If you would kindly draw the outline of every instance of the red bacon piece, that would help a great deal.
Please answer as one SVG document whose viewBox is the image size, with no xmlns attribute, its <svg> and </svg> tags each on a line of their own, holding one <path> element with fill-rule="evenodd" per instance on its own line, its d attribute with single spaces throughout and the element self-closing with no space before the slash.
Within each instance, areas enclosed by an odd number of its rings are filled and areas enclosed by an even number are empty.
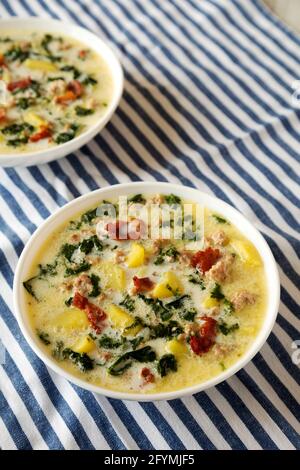
<svg viewBox="0 0 300 470">
<path fill-rule="evenodd" d="M 205 249 L 206 250 L 196 252 L 191 259 L 191 264 L 194 268 L 198 268 L 204 273 L 210 270 L 210 269 L 216 262 L 220 257 L 221 255 L 220 250 L 209 247 Z"/>
<path fill-rule="evenodd" d="M 102 332 L 103 326 L 103 322 L 107 316 L 104 310 L 94 304 L 89 302 L 87 298 L 83 296 L 78 292 L 76 292 L 73 299 L 73 305 L 78 308 L 85 311 L 88 319 L 93 329 L 98 333 Z"/>
<path fill-rule="evenodd" d="M 43 126 L 40 131 L 36 132 L 35 134 L 31 135 L 29 140 L 32 142 L 38 142 L 38 141 L 48 137 L 51 137 L 51 131 L 49 127 Z"/>
<path fill-rule="evenodd" d="M 105 228 L 108 232 L 109 238 L 120 241 L 131 239 L 132 240 L 137 240 L 141 238 L 145 232 L 146 228 L 144 222 L 136 218 L 135 220 L 128 222 L 118 220 L 115 222 L 109 222 Z"/>
<path fill-rule="evenodd" d="M 148 291 L 152 289 L 153 285 L 153 283 L 149 277 L 139 278 L 136 276 L 134 276 L 133 279 L 134 284 L 137 293 Z"/>
<path fill-rule="evenodd" d="M 217 321 L 210 317 L 205 316 L 201 318 L 204 322 L 200 327 L 198 334 L 191 336 L 190 341 L 190 345 L 193 352 L 198 355 L 208 352 L 215 342 L 217 331 Z"/>
<path fill-rule="evenodd" d="M 30 77 L 17 81 L 13 82 L 11 82 L 7 85 L 7 89 L 10 91 L 13 91 L 17 89 L 24 89 L 28 87 L 31 83 L 32 82 Z"/>
<path fill-rule="evenodd" d="M 149 383 L 153 383 L 155 381 L 155 377 L 153 373 L 151 372 L 149 368 L 145 367 L 141 370 L 141 375 L 143 379 L 146 384 Z"/>
<path fill-rule="evenodd" d="M 72 80 L 72 81 L 68 83 L 67 87 L 67 91 L 68 90 L 74 93 L 75 96 L 78 97 L 82 95 L 84 90 L 84 88 L 82 84 L 77 80 Z"/>
</svg>

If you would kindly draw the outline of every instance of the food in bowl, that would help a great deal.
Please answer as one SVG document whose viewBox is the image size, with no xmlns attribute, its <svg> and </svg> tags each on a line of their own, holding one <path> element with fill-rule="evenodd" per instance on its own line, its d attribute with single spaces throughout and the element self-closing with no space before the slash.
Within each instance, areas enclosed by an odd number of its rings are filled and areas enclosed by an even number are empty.
<svg viewBox="0 0 300 470">
<path fill-rule="evenodd" d="M 68 142 L 79 135 L 95 123 L 104 115 L 113 95 L 113 81 L 109 67 L 101 56 L 101 51 L 98 53 L 76 40 L 62 35 L 37 32 L 25 33 L 19 30 L 15 31 L 1 31 L 0 40 L 0 154 L 19 153 L 39 151 Z"/>
<path fill-rule="evenodd" d="M 264 263 L 254 245 L 229 221 L 221 214 L 172 194 L 143 195 L 135 194 L 128 198 L 128 212 L 136 214 L 124 219 L 117 201 L 100 200 L 98 205 L 66 221 L 46 239 L 23 282 L 26 293 L 26 313 L 44 351 L 64 370 L 88 383 L 105 389 L 129 393 L 147 394 L 177 391 L 212 379 L 239 361 L 256 339 L 264 320 L 267 302 L 267 290 Z M 148 215 L 154 208 L 161 210 L 156 220 Z M 162 214 L 170 207 L 169 219 Z M 186 207 L 192 208 L 188 214 Z"/>
</svg>

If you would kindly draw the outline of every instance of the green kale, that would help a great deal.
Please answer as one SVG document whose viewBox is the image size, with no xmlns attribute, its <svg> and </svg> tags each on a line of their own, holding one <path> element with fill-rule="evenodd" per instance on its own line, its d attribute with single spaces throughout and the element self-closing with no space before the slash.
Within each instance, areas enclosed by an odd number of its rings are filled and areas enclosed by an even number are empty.
<svg viewBox="0 0 300 470">
<path fill-rule="evenodd" d="M 191 297 L 190 296 L 186 294 L 178 297 L 174 300 L 165 304 L 165 307 L 168 309 L 178 309 L 183 307 L 184 300 Z"/>
<path fill-rule="evenodd" d="M 21 97 L 16 103 L 17 107 L 18 107 L 24 110 L 33 105 L 34 105 L 35 101 L 33 98 L 29 98 Z"/>
<path fill-rule="evenodd" d="M 77 250 L 78 246 L 77 244 L 69 244 L 67 243 L 61 246 L 60 254 L 64 256 L 70 263 L 72 258 L 72 257 L 75 251 Z"/>
<path fill-rule="evenodd" d="M 144 341 L 144 337 L 141 335 L 139 336 L 138 336 L 128 342 L 131 344 L 133 350 L 137 350 L 135 349 Z"/>
<path fill-rule="evenodd" d="M 94 113 L 94 109 L 81 107 L 82 106 L 76 106 L 75 111 L 77 116 L 86 116 L 90 115 Z"/>
<path fill-rule="evenodd" d="M 220 216 L 216 214 L 212 214 L 212 217 L 215 219 L 217 223 L 222 224 L 229 224 L 229 223 L 225 218 L 221 217 Z"/>
<path fill-rule="evenodd" d="M 79 353 L 74 351 L 69 348 L 65 348 L 63 351 L 63 358 L 71 360 L 79 369 L 80 371 L 85 372 L 92 370 L 94 367 L 94 361 L 85 353 Z"/>
<path fill-rule="evenodd" d="M 69 307 L 72 305 L 73 301 L 73 297 L 72 296 L 70 297 L 66 300 L 65 301 L 65 305 Z"/>
<path fill-rule="evenodd" d="M 105 349 L 114 349 L 118 348 L 124 344 L 126 340 L 123 338 L 119 341 L 107 335 L 102 335 L 99 339 L 99 346 Z"/>
<path fill-rule="evenodd" d="M 87 271 L 91 268 L 91 264 L 87 262 L 83 262 L 74 268 L 67 267 L 65 271 L 65 277 L 76 275 L 82 272 Z"/>
<path fill-rule="evenodd" d="M 127 294 L 126 294 L 122 301 L 118 304 L 121 306 L 125 307 L 128 311 L 133 312 L 135 309 L 135 300 Z"/>
<path fill-rule="evenodd" d="M 170 339 L 174 337 L 176 337 L 180 334 L 183 333 L 183 329 L 179 324 L 179 323 L 175 321 L 171 321 L 166 324 L 160 323 L 159 324 L 152 327 L 151 326 L 150 332 L 150 336 L 152 339 L 161 338 L 165 338 Z"/>
<path fill-rule="evenodd" d="M 29 56 L 29 51 L 25 50 L 24 50 L 18 46 L 12 46 L 9 50 L 4 53 L 5 58 L 9 61 L 21 60 L 19 61 L 22 62 L 26 60 Z"/>
<path fill-rule="evenodd" d="M 238 329 L 239 329 L 239 324 L 237 323 L 230 325 L 230 326 L 224 322 L 220 322 L 218 325 L 218 328 L 221 333 L 226 336 L 231 333 Z"/>
<path fill-rule="evenodd" d="M 193 322 L 196 314 L 198 314 L 197 313 L 196 309 L 192 309 L 188 310 L 186 309 L 181 312 L 180 313 L 181 318 L 185 319 L 184 320 Z"/>
<path fill-rule="evenodd" d="M 170 205 L 177 204 L 181 204 L 181 199 L 177 196 L 173 194 L 169 194 L 171 195 L 166 195 L 164 198 L 166 203 Z"/>
<path fill-rule="evenodd" d="M 233 313 L 234 311 L 234 304 L 233 306 L 232 302 L 225 298 L 223 302 L 224 312 L 227 315 L 229 315 Z"/>
<path fill-rule="evenodd" d="M 81 72 L 75 67 L 71 65 L 66 65 L 60 68 L 61 71 L 69 72 L 72 72 L 73 74 L 73 78 L 76 79 L 81 75 Z"/>
<path fill-rule="evenodd" d="M 221 300 L 225 298 L 224 293 L 223 295 L 221 287 L 217 282 L 212 290 L 211 289 L 210 296 L 212 298 L 214 298 L 218 300 Z"/>
<path fill-rule="evenodd" d="M 82 84 L 87 85 L 94 85 L 98 83 L 98 81 L 90 75 L 89 75 L 82 80 Z"/>
<path fill-rule="evenodd" d="M 133 361 L 142 362 L 140 363 L 147 362 L 152 362 L 156 360 L 156 354 L 154 350 L 149 346 L 145 346 L 145 347 L 131 351 L 127 352 L 121 356 L 109 367 L 108 371 L 110 375 L 117 376 L 121 375 L 131 366 Z"/>
<path fill-rule="evenodd" d="M 174 355 L 172 354 L 165 354 L 160 358 L 158 362 L 157 369 L 162 378 L 172 371 L 175 372 L 177 371 L 177 361 Z"/>
<path fill-rule="evenodd" d="M 3 128 L 1 131 L 4 135 L 16 135 L 21 133 L 22 132 L 28 131 L 29 133 L 33 132 L 34 128 L 33 126 L 27 123 L 20 123 L 22 124 L 13 123 Z"/>
<path fill-rule="evenodd" d="M 205 290 L 204 280 L 201 278 L 198 272 L 195 272 L 195 274 L 190 274 L 188 277 L 188 281 L 193 284 L 198 285 L 200 286 L 201 290 Z"/>
<path fill-rule="evenodd" d="M 97 216 L 97 208 L 90 210 L 85 213 L 81 216 L 81 221 L 84 223 L 88 223 L 90 224 Z"/>
<path fill-rule="evenodd" d="M 44 332 L 39 332 L 37 333 L 39 338 L 43 343 L 43 344 L 48 345 L 52 344 L 51 343 L 51 341 L 49 339 L 49 334 Z"/>
<path fill-rule="evenodd" d="M 35 279 L 37 277 L 35 277 L 28 279 L 29 280 L 23 282 L 23 286 L 28 293 L 35 299 L 38 300 L 32 286 L 31 281 Z"/>
<path fill-rule="evenodd" d="M 76 133 L 79 127 L 78 124 L 74 123 L 73 123 L 67 131 L 60 133 L 54 139 L 57 144 L 60 144 L 65 143 L 73 139 L 76 135 Z"/>
<path fill-rule="evenodd" d="M 90 276 L 89 276 L 92 283 L 92 290 L 89 294 L 90 297 L 96 297 L 101 293 L 101 289 L 99 285 L 100 277 L 92 273 Z"/>
<path fill-rule="evenodd" d="M 160 249 L 160 251 L 158 255 L 154 261 L 154 264 L 157 265 L 163 264 L 165 260 L 165 257 L 171 258 L 172 261 L 176 261 L 177 260 L 180 253 L 178 251 L 175 246 L 171 245 L 171 246 L 164 250 Z"/>
<path fill-rule="evenodd" d="M 27 143 L 28 143 L 28 139 L 29 140 L 27 136 L 23 136 L 25 137 L 22 137 L 14 139 L 10 139 L 6 141 L 6 145 L 13 147 L 18 147 Z"/>
<path fill-rule="evenodd" d="M 137 194 L 128 199 L 129 204 L 130 202 L 135 203 L 139 203 L 144 204 L 146 201 L 142 194 Z"/>
<path fill-rule="evenodd" d="M 144 296 L 143 294 L 139 294 L 138 297 L 142 299 L 147 305 L 150 305 L 155 314 L 161 317 L 162 321 L 166 321 L 170 319 L 173 315 L 173 311 L 166 308 L 163 303 L 160 299 L 155 299 L 148 297 Z"/>
<path fill-rule="evenodd" d="M 44 265 L 40 264 L 38 264 L 39 272 L 37 277 L 40 278 L 40 279 L 45 277 L 46 276 L 53 276 L 57 275 L 57 261 L 55 261 L 55 262 L 51 264 L 49 263 Z"/>
</svg>

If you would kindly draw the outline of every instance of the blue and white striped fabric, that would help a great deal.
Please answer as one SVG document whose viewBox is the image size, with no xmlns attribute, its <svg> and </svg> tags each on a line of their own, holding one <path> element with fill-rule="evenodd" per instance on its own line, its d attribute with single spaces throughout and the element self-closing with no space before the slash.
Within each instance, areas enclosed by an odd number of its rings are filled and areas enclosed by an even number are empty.
<svg viewBox="0 0 300 470">
<path fill-rule="evenodd" d="M 299 258 L 300 108 L 291 99 L 293 82 L 300 77 L 300 39 L 273 17 L 258 0 L 48 0 L 1 0 L 0 12 L 1 17 L 34 15 L 64 19 L 88 28 L 101 36 L 115 49 L 125 69 L 125 91 L 119 109 L 105 130 L 81 150 L 57 162 L 26 169 L 1 169 L 0 188 L 0 284 L 1 338 L 6 350 L 6 362 L 0 370 L 1 394 L 0 446 L 5 449 L 246 449 L 300 449 L 299 426 L 299 366 L 292 361 L 292 342 L 299 339 Z M 248 217 L 265 236 L 278 262 L 282 286 L 282 296 L 278 320 L 266 344 L 249 365 L 229 380 L 204 393 L 171 402 L 145 403 L 122 402 L 95 395 L 74 386 L 51 371 L 35 356 L 20 332 L 12 308 L 12 285 L 15 266 L 25 243 L 38 225 L 55 210 L 73 198 L 105 185 L 138 180 L 152 180 L 178 182 L 209 192 L 232 204 Z"/>
</svg>

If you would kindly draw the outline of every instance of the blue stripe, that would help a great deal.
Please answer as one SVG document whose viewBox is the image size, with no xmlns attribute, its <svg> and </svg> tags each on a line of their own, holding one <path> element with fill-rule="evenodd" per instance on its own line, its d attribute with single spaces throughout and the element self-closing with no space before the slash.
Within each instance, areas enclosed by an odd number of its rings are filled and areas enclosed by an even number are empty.
<svg viewBox="0 0 300 470">
<path fill-rule="evenodd" d="M 153 446 L 141 427 L 140 427 L 126 407 L 126 405 L 120 400 L 108 399 L 110 403 L 117 415 L 123 419 L 126 424 L 126 429 L 130 428 L 130 433 L 132 437 L 138 445 L 140 449 L 147 450 L 154 450 Z"/>
<path fill-rule="evenodd" d="M 285 56 L 293 59 L 296 63 L 300 63 L 299 58 L 299 56 L 295 55 L 292 51 L 292 50 L 286 48 L 284 44 L 280 41 L 273 35 L 271 34 L 267 28 L 264 28 L 260 27 L 258 22 L 253 20 L 253 16 L 250 15 L 244 7 L 243 9 L 241 2 L 239 1 L 233 0 L 233 2 L 238 10 L 242 13 L 249 23 L 262 33 L 263 33 L 264 36 L 269 38 L 274 45 L 275 43 L 282 52 L 283 52 Z M 284 67 L 288 70 L 289 70 L 285 63 L 284 62 Z"/>
<path fill-rule="evenodd" d="M 51 427 L 49 422 L 43 411 L 36 400 L 32 391 L 25 382 L 18 368 L 8 352 L 6 352 L 6 361 L 3 368 L 9 377 L 15 389 L 23 401 L 33 421 L 49 448 L 53 449 L 62 450 L 63 448 L 53 428 Z"/>
<path fill-rule="evenodd" d="M 227 382 L 223 382 L 216 387 L 223 395 L 227 400 L 243 422 L 251 432 L 252 434 L 263 449 L 268 450 L 273 450 L 277 449 L 277 447 L 270 437 L 262 427 L 258 420 L 257 420 L 249 410 L 246 405 L 235 392 L 228 384 Z"/>
<path fill-rule="evenodd" d="M 174 411 L 197 441 L 201 447 L 207 450 L 215 450 L 216 448 L 215 446 L 202 429 L 200 425 L 192 415 L 182 401 L 177 399 L 178 400 L 173 400 L 169 402 L 170 405 Z"/>
<path fill-rule="evenodd" d="M 13 412 L 10 407 L 3 394 L 0 389 L 0 403 L 1 417 L 6 427 L 18 450 L 32 450 L 32 447 L 18 420 Z"/>
</svg>

